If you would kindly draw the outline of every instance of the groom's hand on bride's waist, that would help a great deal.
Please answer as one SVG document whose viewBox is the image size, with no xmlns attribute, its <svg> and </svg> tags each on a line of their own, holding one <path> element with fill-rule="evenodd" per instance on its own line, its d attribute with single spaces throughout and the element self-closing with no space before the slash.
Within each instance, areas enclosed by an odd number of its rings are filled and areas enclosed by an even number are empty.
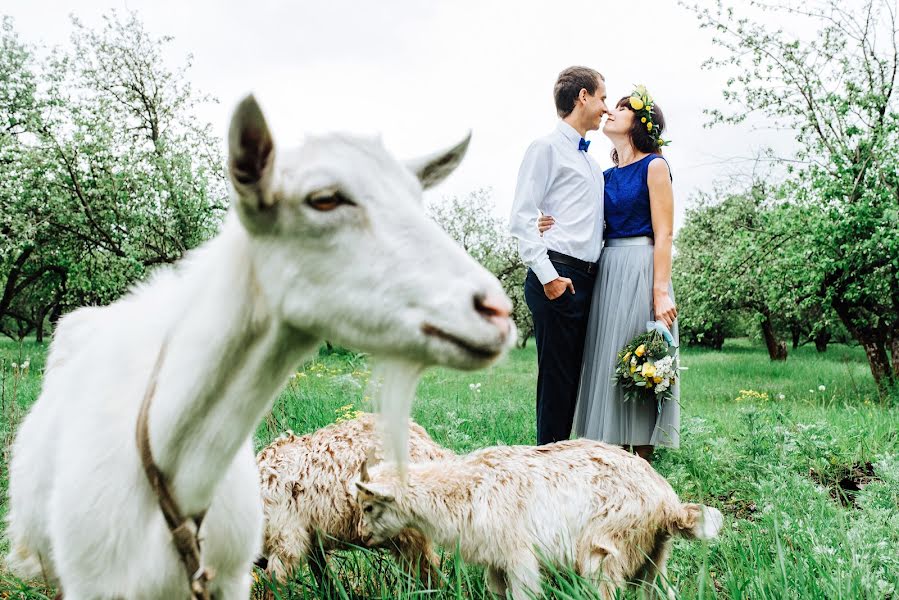
<svg viewBox="0 0 899 600">
<path fill-rule="evenodd" d="M 563 295 L 566 289 L 569 289 L 573 295 L 575 291 L 572 280 L 566 277 L 558 277 L 558 278 L 543 285 L 545 295 L 550 300 L 554 300 Z"/>
</svg>

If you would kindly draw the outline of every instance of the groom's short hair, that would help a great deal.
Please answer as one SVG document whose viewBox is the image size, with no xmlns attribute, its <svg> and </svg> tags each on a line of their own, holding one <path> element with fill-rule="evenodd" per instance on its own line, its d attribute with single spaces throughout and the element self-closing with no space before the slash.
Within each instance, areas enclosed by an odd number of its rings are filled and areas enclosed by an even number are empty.
<svg viewBox="0 0 899 600">
<path fill-rule="evenodd" d="M 591 96 L 595 93 L 600 81 L 604 81 L 604 77 L 596 70 L 581 66 L 572 66 L 562 71 L 558 77 L 554 89 L 555 104 L 559 117 L 565 118 L 572 112 L 581 89 L 585 89 Z"/>
</svg>

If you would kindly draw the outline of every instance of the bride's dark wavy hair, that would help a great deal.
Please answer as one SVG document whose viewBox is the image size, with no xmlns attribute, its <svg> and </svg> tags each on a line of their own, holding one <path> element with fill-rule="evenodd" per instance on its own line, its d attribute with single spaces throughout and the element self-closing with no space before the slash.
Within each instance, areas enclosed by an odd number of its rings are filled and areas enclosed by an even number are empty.
<svg viewBox="0 0 899 600">
<path fill-rule="evenodd" d="M 652 132 L 647 131 L 646 126 L 639 118 L 634 118 L 629 134 L 632 145 L 640 152 L 661 155 L 662 151 L 658 141 L 665 130 L 665 119 L 662 110 L 656 102 L 653 106 L 652 114 L 653 128 Z M 617 103 L 616 108 L 626 108 L 632 112 L 636 113 L 630 105 L 630 96 L 625 96 Z M 613 163 L 617 166 L 619 162 L 617 150 L 613 149 L 611 155 Z"/>
</svg>

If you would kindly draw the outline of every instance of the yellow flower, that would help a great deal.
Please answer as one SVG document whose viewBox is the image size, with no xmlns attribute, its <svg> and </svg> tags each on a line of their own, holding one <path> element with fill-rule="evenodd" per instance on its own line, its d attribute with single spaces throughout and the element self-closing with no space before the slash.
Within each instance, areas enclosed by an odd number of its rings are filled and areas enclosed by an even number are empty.
<svg viewBox="0 0 899 600">
<path fill-rule="evenodd" d="M 632 374 L 635 373 L 636 369 L 636 367 L 635 365 L 631 365 L 630 369 L 630 373 Z"/>
<path fill-rule="evenodd" d="M 631 352 L 627 352 L 622 359 L 622 362 L 626 363 L 630 360 L 631 354 Z"/>
<path fill-rule="evenodd" d="M 644 377 L 648 379 L 654 377 L 656 370 L 654 364 L 648 362 L 643 365 L 641 373 Z"/>
<path fill-rule="evenodd" d="M 654 383 L 658 384 L 662 382 L 663 380 L 662 378 L 658 376 L 654 376 L 653 379 Z"/>
<path fill-rule="evenodd" d="M 641 357 L 645 354 L 645 345 L 641 344 L 635 351 L 636 356 Z"/>
<path fill-rule="evenodd" d="M 640 98 L 635 96 L 631 96 L 629 100 L 631 107 L 635 110 L 640 110 L 644 108 L 644 102 Z"/>
<path fill-rule="evenodd" d="M 642 123 L 646 123 L 647 120 L 646 117 L 642 117 L 641 120 Z"/>
<path fill-rule="evenodd" d="M 650 122 L 646 124 L 647 126 L 647 130 L 650 131 L 652 130 L 653 126 L 654 125 Z"/>
</svg>

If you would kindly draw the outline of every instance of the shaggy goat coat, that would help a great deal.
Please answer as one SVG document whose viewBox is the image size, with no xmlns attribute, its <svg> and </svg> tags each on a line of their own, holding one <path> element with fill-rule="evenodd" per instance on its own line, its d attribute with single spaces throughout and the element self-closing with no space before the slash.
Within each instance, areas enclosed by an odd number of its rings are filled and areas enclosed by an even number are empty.
<svg viewBox="0 0 899 600">
<path fill-rule="evenodd" d="M 327 426 L 307 435 L 297 436 L 290 432 L 283 434 L 257 455 L 265 517 L 263 553 L 268 561 L 267 570 L 282 584 L 305 559 L 314 558 L 310 568 L 319 575 L 322 565 L 313 563 L 323 559 L 319 552 L 326 552 L 348 545 L 363 546 L 364 542 L 359 533 L 361 513 L 354 497 L 353 479 L 357 476 L 364 462 L 379 462 L 383 460 L 383 451 L 375 415 L 365 413 L 357 418 Z M 396 552 L 413 572 L 419 569 L 422 577 L 436 581 L 436 565 L 430 543 L 419 531 L 409 530 L 400 533 L 398 537 L 387 541 L 386 546 Z M 409 421 L 409 457 L 412 462 L 423 462 L 449 458 L 454 454 L 433 441 L 421 426 Z"/>
<path fill-rule="evenodd" d="M 652 581 L 657 573 L 664 577 L 672 536 L 706 539 L 715 536 L 721 524 L 721 513 L 701 505 L 681 503 L 673 489 L 646 461 L 619 448 L 594 441 L 582 439 L 540 446 L 496 446 L 448 460 L 410 466 L 407 486 L 402 485 L 393 466 L 384 464 L 372 469 L 369 482 L 357 481 L 357 499 L 363 508 L 363 526 L 370 541 L 377 542 L 400 527 L 414 527 L 439 544 L 449 548 L 458 547 L 464 560 L 486 566 L 489 590 L 502 595 L 508 589 L 516 600 L 540 594 L 540 562 L 564 568 L 573 567 L 579 574 L 596 582 L 603 597 L 611 597 L 615 589 L 630 581 Z"/>
</svg>

